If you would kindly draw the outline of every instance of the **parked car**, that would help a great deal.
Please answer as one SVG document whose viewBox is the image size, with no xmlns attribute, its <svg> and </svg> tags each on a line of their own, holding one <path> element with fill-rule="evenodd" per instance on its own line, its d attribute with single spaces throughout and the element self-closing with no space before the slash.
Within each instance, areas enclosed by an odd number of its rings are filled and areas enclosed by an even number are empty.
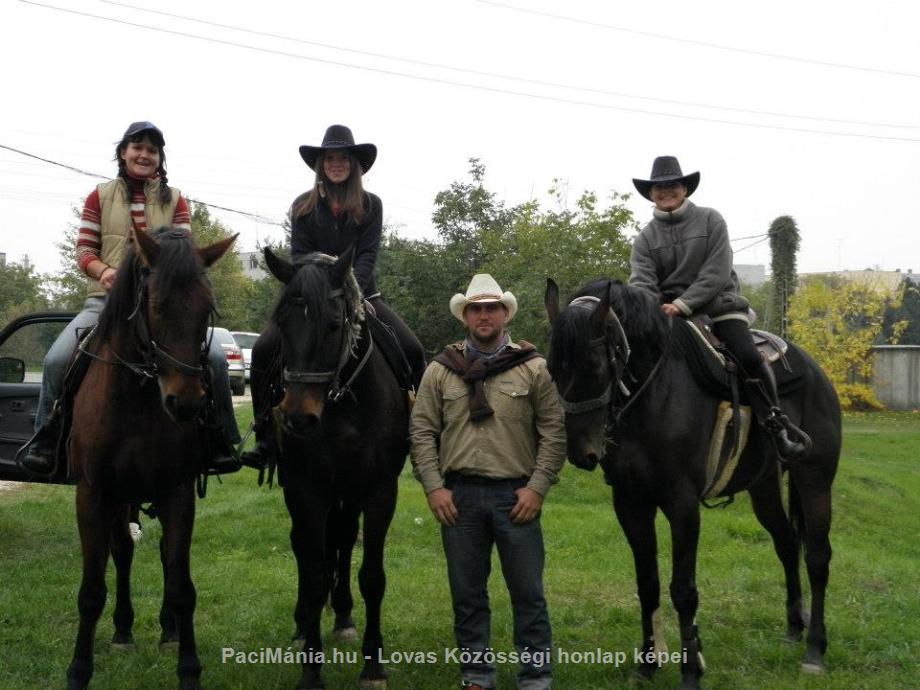
<svg viewBox="0 0 920 690">
<path fill-rule="evenodd" d="M 33 475 L 18 465 L 15 460 L 16 452 L 32 437 L 42 377 L 42 365 L 45 354 L 63 329 L 76 315 L 71 312 L 43 312 L 24 315 L 14 320 L 0 331 L 0 480 L 46 482 L 52 481 L 62 483 L 64 479 L 49 479 Z"/>
<path fill-rule="evenodd" d="M 235 395 L 243 395 L 245 391 L 246 377 L 242 350 L 227 329 L 218 327 L 209 327 L 208 338 L 213 337 L 223 349 L 227 358 L 231 391 Z"/>
<path fill-rule="evenodd" d="M 242 350 L 245 372 L 245 378 L 248 383 L 250 380 L 250 372 L 252 348 L 259 335 L 259 333 L 231 331 L 231 335 Z"/>
</svg>

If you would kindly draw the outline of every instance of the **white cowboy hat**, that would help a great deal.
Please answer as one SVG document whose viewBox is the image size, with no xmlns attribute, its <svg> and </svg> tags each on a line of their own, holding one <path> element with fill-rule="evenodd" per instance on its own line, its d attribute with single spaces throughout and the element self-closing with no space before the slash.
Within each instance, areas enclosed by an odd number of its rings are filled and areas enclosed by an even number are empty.
<svg viewBox="0 0 920 690">
<path fill-rule="evenodd" d="M 513 318 L 517 310 L 517 300 L 511 292 L 501 290 L 498 284 L 490 274 L 477 274 L 473 276 L 465 295 L 457 293 L 450 299 L 450 310 L 453 315 L 462 322 L 464 322 L 463 314 L 467 305 L 474 302 L 481 303 L 498 302 L 504 305 L 508 312 L 508 322 Z"/>
</svg>

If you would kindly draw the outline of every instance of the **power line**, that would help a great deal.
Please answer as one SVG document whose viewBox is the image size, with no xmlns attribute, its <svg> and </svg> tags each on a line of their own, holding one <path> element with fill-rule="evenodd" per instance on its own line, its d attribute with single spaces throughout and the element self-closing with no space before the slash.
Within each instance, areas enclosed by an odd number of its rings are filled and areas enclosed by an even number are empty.
<svg viewBox="0 0 920 690">
<path fill-rule="evenodd" d="M 106 176 L 84 170 L 70 165 L 49 159 L 0 143 L 0 149 L 4 149 L 51 165 L 63 168 L 82 175 L 104 180 L 111 180 L 111 177 Z M 244 216 L 261 223 L 283 227 L 283 223 L 271 219 L 263 215 L 206 202 L 186 196 L 187 201 L 213 208 L 230 212 Z"/>
<path fill-rule="evenodd" d="M 112 0 L 98 0 L 102 3 L 147 13 L 234 31 L 354 54 L 461 73 L 554 88 L 558 88 L 602 95 L 660 103 L 755 115 L 761 115 L 839 124 L 909 129 L 920 129 L 920 125 L 874 122 L 823 117 L 709 104 L 640 95 L 537 79 L 458 67 L 446 64 L 401 57 L 363 50 L 344 47 L 271 32 L 261 31 L 133 5 Z"/>
<path fill-rule="evenodd" d="M 735 254 L 739 253 L 764 242 L 770 238 L 765 236 L 765 237 L 747 245 L 739 249 L 734 251 Z"/>
<path fill-rule="evenodd" d="M 472 0 L 475 2 L 500 8 L 573 23 L 663 40 L 720 50 L 782 60 L 857 71 L 918 79 L 920 74 L 916 73 L 898 71 L 813 59 L 749 49 L 645 31 L 633 29 L 562 15 L 517 6 L 509 5 L 491 0 Z"/>
<path fill-rule="evenodd" d="M 387 69 L 370 67 L 245 44 L 237 42 L 157 27 L 45 4 L 28 0 L 18 0 L 25 4 L 147 30 L 270 54 L 374 73 L 495 93 L 524 97 L 543 101 L 561 103 L 676 119 L 780 131 L 878 140 L 920 143 L 917 138 L 835 131 L 754 123 L 689 115 L 680 115 L 666 112 L 599 103 L 588 101 L 543 95 L 418 75 L 414 75 Z"/>
</svg>

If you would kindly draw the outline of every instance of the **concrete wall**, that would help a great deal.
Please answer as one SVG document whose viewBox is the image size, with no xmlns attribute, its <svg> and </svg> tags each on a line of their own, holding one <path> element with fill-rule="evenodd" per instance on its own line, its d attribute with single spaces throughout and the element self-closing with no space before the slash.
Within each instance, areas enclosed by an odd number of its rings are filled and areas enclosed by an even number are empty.
<svg viewBox="0 0 920 690">
<path fill-rule="evenodd" d="M 873 347 L 873 389 L 877 397 L 889 410 L 907 410 L 920 409 L 920 346 L 908 346 L 888 345 Z"/>
</svg>

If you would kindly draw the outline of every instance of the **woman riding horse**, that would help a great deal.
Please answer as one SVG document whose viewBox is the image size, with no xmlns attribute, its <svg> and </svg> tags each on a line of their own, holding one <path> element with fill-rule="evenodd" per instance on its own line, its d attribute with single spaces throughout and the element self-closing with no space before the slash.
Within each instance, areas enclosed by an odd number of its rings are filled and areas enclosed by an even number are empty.
<svg viewBox="0 0 920 690">
<path fill-rule="evenodd" d="M 130 124 L 114 150 L 119 172 L 114 180 L 98 185 L 85 200 L 76 247 L 78 267 L 87 277 L 87 297 L 82 310 L 61 333 L 46 355 L 43 365 L 42 385 L 35 422 L 36 434 L 21 463 L 33 472 L 48 475 L 56 468 L 56 447 L 62 421 L 56 402 L 64 391 L 65 376 L 77 347 L 79 335 L 96 324 L 112 287 L 130 235 L 164 226 L 191 231 L 189 207 L 179 191 L 167 184 L 164 134 L 151 122 L 142 121 Z M 219 343 L 213 339 L 208 355 L 212 386 L 211 393 L 220 426 L 211 445 L 216 450 L 210 459 L 210 466 L 219 473 L 239 470 L 239 462 L 232 456 L 234 447 L 240 440 L 233 410 L 226 357 Z"/>
<path fill-rule="evenodd" d="M 703 314 L 712 318 L 714 332 L 723 342 L 740 367 L 742 376 L 750 392 L 750 402 L 759 422 L 772 437 L 782 460 L 787 462 L 799 459 L 807 453 L 808 443 L 801 430 L 793 429 L 802 440 L 789 438 L 790 423 L 781 408 L 772 374 L 754 344 L 749 330 L 748 301 L 740 295 L 739 282 L 732 265 L 732 252 L 724 219 L 715 209 L 695 206 L 689 199 L 699 184 L 700 172 L 683 175 L 678 160 L 670 155 L 655 158 L 649 180 L 633 179 L 634 186 L 642 196 L 654 202 L 653 217 L 633 243 L 629 284 L 643 288 L 660 297 L 662 312 L 671 317 L 690 317 Z"/>
<path fill-rule="evenodd" d="M 421 344 L 411 330 L 384 301 L 376 286 L 374 273 L 381 237 L 383 212 L 380 198 L 363 190 L 362 178 L 376 161 L 377 147 L 369 143 L 356 144 L 350 128 L 333 124 L 327 129 L 321 146 L 302 145 L 299 150 L 302 158 L 315 173 L 315 181 L 312 188 L 295 199 L 290 210 L 291 226 L 291 255 L 294 262 L 314 252 L 338 256 L 354 243 L 355 251 L 353 270 L 365 299 L 369 300 L 378 319 L 388 326 L 396 336 L 412 370 L 412 383 L 416 390 L 425 368 L 424 352 Z M 268 438 L 267 412 L 272 403 L 268 370 L 280 351 L 280 335 L 275 323 L 270 323 L 254 345 L 252 350 L 251 383 L 257 444 L 254 449 L 243 454 L 243 463 L 255 467 L 262 467 L 273 453 Z"/>
</svg>

